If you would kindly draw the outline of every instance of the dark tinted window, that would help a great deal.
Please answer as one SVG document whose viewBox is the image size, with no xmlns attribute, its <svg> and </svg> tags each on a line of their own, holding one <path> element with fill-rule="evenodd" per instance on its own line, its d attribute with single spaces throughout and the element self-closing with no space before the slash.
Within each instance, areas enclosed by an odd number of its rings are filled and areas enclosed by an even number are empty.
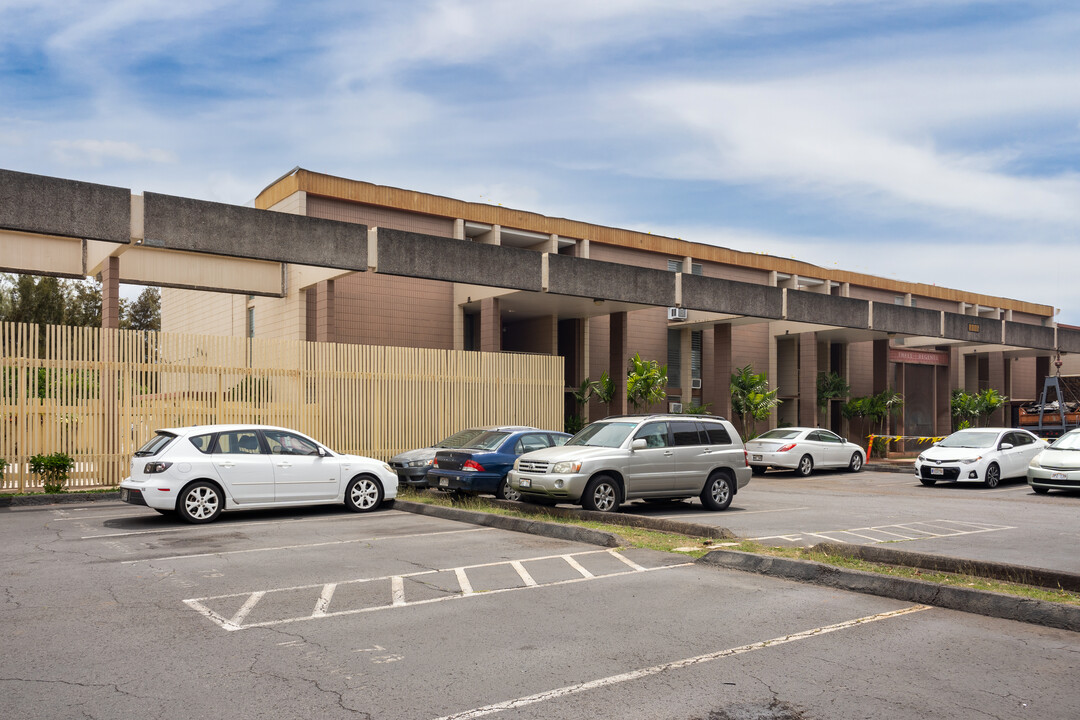
<svg viewBox="0 0 1080 720">
<path fill-rule="evenodd" d="M 223 454 L 261 454 L 261 447 L 258 436 L 254 430 L 244 430 L 222 433 L 218 435 L 215 452 Z"/>
<path fill-rule="evenodd" d="M 668 440 L 668 422 L 650 422 L 641 427 L 635 435 L 633 439 L 645 439 L 647 447 L 651 448 L 666 447 L 669 445 Z"/>
<path fill-rule="evenodd" d="M 213 434 L 207 434 L 205 435 L 193 436 L 188 439 L 201 453 L 209 453 L 211 450 L 211 446 L 214 438 Z"/>
<path fill-rule="evenodd" d="M 549 436 L 545 434 L 528 434 L 521 437 L 517 443 L 514 452 L 520 454 L 546 448 L 550 446 Z"/>
<path fill-rule="evenodd" d="M 155 455 L 167 446 L 176 436 L 169 433 L 158 433 L 135 453 L 136 456 L 150 456 Z"/>
<path fill-rule="evenodd" d="M 1016 440 L 1016 446 L 1031 444 L 1034 442 L 1034 438 L 1030 435 L 1026 433 L 1022 432 L 1015 432 L 1014 436 Z"/>
<path fill-rule="evenodd" d="M 452 435 L 437 443 L 434 447 L 441 448 L 458 448 L 467 447 L 470 442 L 485 432 L 479 429 L 466 429 Z"/>
<path fill-rule="evenodd" d="M 819 439 L 824 442 L 837 443 L 841 443 L 841 438 L 838 436 L 828 431 L 822 431 L 818 432 Z"/>
<path fill-rule="evenodd" d="M 671 423 L 673 437 L 675 446 L 685 446 L 702 444 L 698 431 L 698 423 L 691 421 L 676 421 Z"/>
<path fill-rule="evenodd" d="M 716 423 L 703 423 L 703 427 L 708 439 L 708 444 L 731 444 L 731 438 L 727 430 L 723 425 Z"/>
</svg>

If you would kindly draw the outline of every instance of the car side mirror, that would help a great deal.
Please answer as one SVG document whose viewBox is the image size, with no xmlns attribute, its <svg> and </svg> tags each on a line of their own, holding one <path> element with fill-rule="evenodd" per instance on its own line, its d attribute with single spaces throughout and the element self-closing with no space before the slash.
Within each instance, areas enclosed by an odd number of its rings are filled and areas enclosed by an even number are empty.
<svg viewBox="0 0 1080 720">
<path fill-rule="evenodd" d="M 317 448 L 318 452 L 318 456 L 321 457 L 326 457 L 327 455 L 326 450 L 322 447 L 320 446 Z"/>
<path fill-rule="evenodd" d="M 631 444 L 631 449 L 634 450 L 639 449 L 643 449 L 647 448 L 647 440 L 644 438 L 639 438 L 633 440 Z"/>
<path fill-rule="evenodd" d="M 1006 450 L 1011 449 L 1015 446 L 1013 444 L 1005 442 L 1006 443 L 1001 443 L 999 449 L 1002 450 Z"/>
</svg>

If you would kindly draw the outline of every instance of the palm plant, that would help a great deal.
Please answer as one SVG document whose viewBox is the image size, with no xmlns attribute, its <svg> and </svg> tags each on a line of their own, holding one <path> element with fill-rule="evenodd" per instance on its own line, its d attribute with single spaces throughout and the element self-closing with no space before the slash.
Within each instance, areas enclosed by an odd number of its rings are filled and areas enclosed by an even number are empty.
<svg viewBox="0 0 1080 720">
<path fill-rule="evenodd" d="M 655 360 L 643 360 L 637 352 L 630 360 L 630 366 L 627 376 L 627 399 L 637 412 L 654 404 L 661 402 L 666 397 L 667 377 L 667 365 L 662 366 Z"/>
<path fill-rule="evenodd" d="M 755 422 L 767 420 L 771 413 L 782 401 L 777 398 L 777 390 L 770 390 L 766 373 L 753 373 L 752 365 L 748 365 L 737 369 L 731 376 L 730 388 L 733 412 L 741 419 L 745 440 L 755 436 Z"/>
</svg>

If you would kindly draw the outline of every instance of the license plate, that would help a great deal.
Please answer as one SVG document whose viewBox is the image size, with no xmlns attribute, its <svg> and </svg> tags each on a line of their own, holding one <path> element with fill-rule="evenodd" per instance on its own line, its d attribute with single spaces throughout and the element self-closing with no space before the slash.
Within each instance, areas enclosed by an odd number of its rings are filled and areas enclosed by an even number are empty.
<svg viewBox="0 0 1080 720">
<path fill-rule="evenodd" d="M 944 475 L 944 470 L 943 468 L 935 467 L 936 468 L 931 468 L 930 471 L 931 475 Z"/>
<path fill-rule="evenodd" d="M 531 487 L 531 478 L 519 478 L 519 486 L 522 488 L 526 488 Z"/>
<path fill-rule="evenodd" d="M 756 454 L 751 457 L 755 461 L 761 461 L 762 459 L 762 455 L 758 454 Z"/>
<path fill-rule="evenodd" d="M 439 482 L 440 487 L 448 487 L 449 483 L 449 482 L 448 478 L 441 478 L 440 477 Z"/>
<path fill-rule="evenodd" d="M 1067 473 L 1056 472 L 1051 474 L 1051 480 L 1067 480 Z"/>
</svg>

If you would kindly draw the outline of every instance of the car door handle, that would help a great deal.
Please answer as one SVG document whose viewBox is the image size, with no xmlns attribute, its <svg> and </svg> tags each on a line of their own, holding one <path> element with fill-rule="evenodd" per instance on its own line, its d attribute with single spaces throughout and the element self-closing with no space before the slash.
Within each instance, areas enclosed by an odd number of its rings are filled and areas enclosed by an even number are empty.
<svg viewBox="0 0 1080 720">
<path fill-rule="evenodd" d="M 235 463 L 234 463 L 230 461 L 225 461 L 220 463 L 220 466 L 226 468 L 231 468 L 235 466 Z"/>
<path fill-rule="evenodd" d="M 277 466 L 283 468 L 288 468 L 292 467 L 292 464 L 287 462 L 281 462 L 277 464 Z"/>
<path fill-rule="evenodd" d="M 671 456 L 674 454 L 673 451 L 667 450 L 669 451 L 665 451 L 664 454 L 666 456 Z"/>
</svg>

